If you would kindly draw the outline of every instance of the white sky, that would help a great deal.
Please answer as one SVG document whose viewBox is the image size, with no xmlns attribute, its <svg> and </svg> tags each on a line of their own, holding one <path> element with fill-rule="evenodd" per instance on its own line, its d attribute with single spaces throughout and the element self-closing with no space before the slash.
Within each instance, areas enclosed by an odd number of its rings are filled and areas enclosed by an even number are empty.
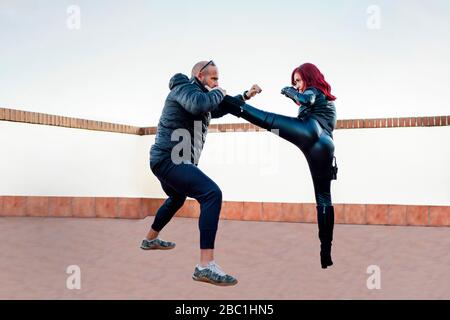
<svg viewBox="0 0 450 320">
<path fill-rule="evenodd" d="M 355 0 L 314 2 L 310 1 L 209 1 L 79 0 L 0 0 L 0 107 L 12 108 L 144 126 L 156 126 L 168 89 L 168 81 L 173 74 L 179 72 L 189 74 L 193 64 L 199 60 L 214 59 L 219 68 L 221 86 L 231 94 L 238 94 L 257 82 L 263 89 L 263 93 L 251 101 L 252 105 L 266 110 L 294 116 L 298 107 L 280 94 L 280 89 L 289 83 L 291 70 L 303 62 L 313 62 L 321 69 L 338 99 L 336 103 L 339 119 L 377 117 L 435 115 L 450 115 L 447 97 L 450 87 L 450 0 L 413 1 L 373 1 Z M 70 30 L 67 26 L 69 5 L 77 5 L 81 10 L 81 30 Z M 375 4 L 380 10 L 380 29 L 368 29 L 367 21 L 375 16 L 366 9 Z M 228 115 L 219 122 L 238 122 L 237 118 Z"/>
</svg>

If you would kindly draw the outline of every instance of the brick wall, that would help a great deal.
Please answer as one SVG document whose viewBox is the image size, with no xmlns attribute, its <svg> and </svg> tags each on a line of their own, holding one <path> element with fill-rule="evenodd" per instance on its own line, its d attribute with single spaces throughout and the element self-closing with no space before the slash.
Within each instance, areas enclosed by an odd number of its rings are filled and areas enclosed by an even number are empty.
<svg viewBox="0 0 450 320">
<path fill-rule="evenodd" d="M 49 197 L 17 196 L 0 196 L 0 216 L 9 217 L 65 217 L 88 218 L 113 218 L 142 219 L 148 216 L 154 216 L 157 210 L 163 203 L 165 199 L 101 197 Z M 335 219 L 338 224 L 396 225 L 403 226 L 450 226 L 450 206 L 385 205 L 369 204 L 335 204 Z M 312 223 L 316 223 L 316 208 L 314 203 L 282 203 L 260 202 L 245 202 L 223 201 L 220 219 L 251 221 L 266 221 Z M 177 217 L 198 218 L 200 210 L 199 204 L 194 200 L 188 200 L 176 215 Z"/>
<path fill-rule="evenodd" d="M 105 197 L 53 197 L 11 196 L 0 196 L 0 216 L 76 217 L 132 218 L 136 219 L 154 215 L 159 206 L 163 203 L 164 199 Z M 336 218 L 336 223 L 386 225 L 437 226 L 450 226 L 450 206 L 437 206 L 357 204 L 335 204 Z M 240 202 L 224 201 L 221 215 L 221 219 L 243 220 L 299 222 L 316 223 L 315 205 L 311 203 Z M 156 127 L 147 127 L 143 128 L 127 125 L 59 116 L 4 108 L 0 108 L 0 120 L 63 127 L 139 135 L 152 135 L 156 133 Z M 431 117 L 420 117 L 338 120 L 337 129 L 408 127 L 448 126 L 450 122 L 450 116 L 435 116 Z M 210 126 L 209 132 L 247 132 L 266 131 L 248 123 L 236 124 L 214 124 Z M 189 199 L 177 215 L 181 217 L 199 217 L 199 206 L 197 202 Z"/>
</svg>

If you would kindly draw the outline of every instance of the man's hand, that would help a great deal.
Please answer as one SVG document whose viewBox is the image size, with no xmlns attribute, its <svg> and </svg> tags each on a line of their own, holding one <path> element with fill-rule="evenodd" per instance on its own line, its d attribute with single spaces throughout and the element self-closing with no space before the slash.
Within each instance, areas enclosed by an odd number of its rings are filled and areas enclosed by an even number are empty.
<svg viewBox="0 0 450 320">
<path fill-rule="evenodd" d="M 249 99 L 262 92 L 262 89 L 256 84 L 255 84 L 249 89 L 251 90 L 246 91 L 245 95 L 247 99 Z"/>
<path fill-rule="evenodd" d="M 220 87 L 218 87 L 212 88 L 206 85 L 205 84 L 205 88 L 209 91 L 215 90 L 219 90 L 224 96 L 227 94 L 225 89 L 224 89 Z"/>
</svg>

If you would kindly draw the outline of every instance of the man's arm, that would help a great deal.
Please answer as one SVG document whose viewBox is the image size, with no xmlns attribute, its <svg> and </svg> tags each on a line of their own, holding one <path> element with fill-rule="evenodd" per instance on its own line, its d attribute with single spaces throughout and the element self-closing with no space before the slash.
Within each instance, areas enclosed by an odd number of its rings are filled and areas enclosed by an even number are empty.
<svg viewBox="0 0 450 320">
<path fill-rule="evenodd" d="M 199 88 L 195 85 L 189 84 L 179 89 L 173 96 L 176 101 L 185 109 L 192 114 L 198 115 L 215 110 L 222 101 L 226 93 L 221 88 L 217 88 L 210 91 L 206 93 Z"/>
</svg>

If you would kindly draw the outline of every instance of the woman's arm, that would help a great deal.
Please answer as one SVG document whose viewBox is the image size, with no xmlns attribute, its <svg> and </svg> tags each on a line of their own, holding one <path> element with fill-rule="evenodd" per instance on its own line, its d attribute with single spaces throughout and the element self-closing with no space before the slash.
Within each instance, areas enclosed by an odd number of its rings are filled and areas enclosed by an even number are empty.
<svg viewBox="0 0 450 320">
<path fill-rule="evenodd" d="M 298 104 L 300 104 L 306 106 L 310 106 L 314 104 L 316 99 L 316 94 L 313 89 L 309 88 L 302 93 L 298 92 L 295 88 L 291 87 L 286 87 L 281 90 L 281 93 L 291 99 Z"/>
</svg>

